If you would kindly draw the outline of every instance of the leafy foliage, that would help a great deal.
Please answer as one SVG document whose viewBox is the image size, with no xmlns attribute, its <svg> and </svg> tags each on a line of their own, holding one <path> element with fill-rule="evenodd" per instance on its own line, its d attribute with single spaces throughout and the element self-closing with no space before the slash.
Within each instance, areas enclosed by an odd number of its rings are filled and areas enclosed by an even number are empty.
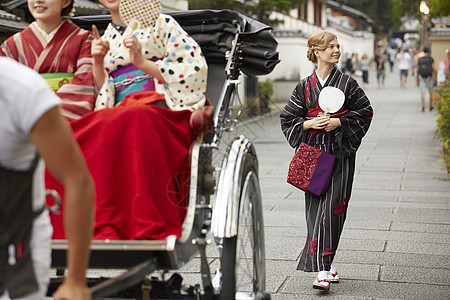
<svg viewBox="0 0 450 300">
<path fill-rule="evenodd" d="M 371 0 L 335 0 L 338 2 L 361 11 L 368 15 L 372 19 L 376 22 L 379 32 L 387 33 L 393 26 L 393 4 L 392 2 L 397 0 L 379 0 L 375 1 Z"/>
<path fill-rule="evenodd" d="M 244 0 L 245 8 L 249 15 L 263 23 L 270 25 L 276 25 L 282 22 L 281 20 L 275 19 L 271 19 L 270 15 L 272 11 L 285 12 L 299 4 L 305 1 L 303 0 L 293 0 L 295 1 L 287 0 Z"/>
<path fill-rule="evenodd" d="M 432 17 L 437 16 L 446 16 L 450 15 L 450 1 L 446 0 L 428 0 L 428 5 L 430 9 L 430 13 Z"/>
<path fill-rule="evenodd" d="M 271 101 L 271 97 L 272 97 L 274 92 L 273 89 L 273 83 L 269 81 L 261 81 L 259 82 L 258 83 L 259 91 L 260 105 L 260 109 L 261 113 L 265 113 L 270 112 L 270 110 L 269 105 Z"/>
<path fill-rule="evenodd" d="M 407 17 L 419 19 L 421 18 L 419 8 L 421 0 L 379 0 L 375 1 L 371 0 L 335 0 L 338 2 L 359 10 L 365 13 L 377 23 L 379 32 L 384 33 L 388 33 L 393 30 L 400 28 L 402 24 L 402 17 Z M 443 16 L 448 16 L 450 13 L 450 1 L 446 0 L 425 0 L 430 9 L 430 17 Z"/>
<path fill-rule="evenodd" d="M 206 8 L 215 9 L 224 9 L 226 8 L 233 9 L 235 1 L 233 0 L 189 0 L 189 8 L 194 10 L 197 9 L 208 9 Z"/>
<path fill-rule="evenodd" d="M 444 142 L 444 148 L 450 151 L 450 86 L 442 87 L 438 89 L 434 92 L 434 96 L 436 103 L 437 101 L 437 106 L 439 114 L 437 121 L 437 133 L 440 141 Z"/>
<path fill-rule="evenodd" d="M 450 174 L 450 85 L 445 87 L 441 87 L 437 89 L 433 92 L 433 98 L 437 106 L 439 115 L 437 121 L 437 128 L 436 133 L 439 140 L 444 143 L 442 154 L 447 166 L 447 170 Z"/>
<path fill-rule="evenodd" d="M 274 92 L 273 89 L 273 83 L 270 81 L 260 81 L 259 83 L 258 81 L 259 91 L 259 96 L 262 102 L 269 103 Z"/>
</svg>

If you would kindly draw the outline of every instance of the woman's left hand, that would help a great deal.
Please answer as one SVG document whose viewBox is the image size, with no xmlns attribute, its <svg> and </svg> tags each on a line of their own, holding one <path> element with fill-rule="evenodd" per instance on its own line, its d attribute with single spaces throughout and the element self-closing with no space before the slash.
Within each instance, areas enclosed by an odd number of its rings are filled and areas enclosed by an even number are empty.
<svg viewBox="0 0 450 300">
<path fill-rule="evenodd" d="M 141 45 L 134 34 L 130 34 L 126 36 L 125 36 L 123 40 L 123 45 L 129 50 L 131 63 L 137 67 L 138 69 L 145 61 L 145 60 L 142 54 L 142 49 Z"/>
<path fill-rule="evenodd" d="M 339 118 L 331 118 L 330 117 L 329 122 L 323 129 L 327 132 L 333 131 L 335 129 L 340 126 L 341 126 L 341 123 Z"/>
</svg>

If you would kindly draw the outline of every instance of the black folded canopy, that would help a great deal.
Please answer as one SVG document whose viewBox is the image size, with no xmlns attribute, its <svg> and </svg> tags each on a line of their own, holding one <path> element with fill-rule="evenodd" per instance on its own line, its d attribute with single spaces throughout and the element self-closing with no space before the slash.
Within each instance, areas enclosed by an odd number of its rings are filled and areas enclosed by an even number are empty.
<svg viewBox="0 0 450 300">
<path fill-rule="evenodd" d="M 271 27 L 237 12 L 230 10 L 191 10 L 187 11 L 165 12 L 164 13 L 172 16 L 183 28 L 191 37 L 195 39 L 202 49 L 208 64 L 226 64 L 226 60 L 225 53 L 232 49 L 232 42 L 239 29 L 240 32 L 239 41 L 241 44 L 242 55 L 243 59 L 241 69 L 247 75 L 255 76 L 269 74 L 279 62 L 279 55 L 277 51 L 277 42 L 273 36 Z M 106 16 L 83 16 L 72 18 L 72 21 L 81 27 L 90 30 L 92 24 L 96 24 L 100 30 L 104 30 L 110 21 L 110 15 Z"/>
</svg>

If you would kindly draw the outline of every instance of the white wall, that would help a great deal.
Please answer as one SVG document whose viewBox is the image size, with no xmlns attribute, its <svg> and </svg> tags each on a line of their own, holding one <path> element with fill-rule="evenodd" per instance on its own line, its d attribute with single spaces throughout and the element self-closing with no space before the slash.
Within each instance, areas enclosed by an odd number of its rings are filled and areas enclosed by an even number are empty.
<svg viewBox="0 0 450 300">
<path fill-rule="evenodd" d="M 277 35 L 279 57 L 281 61 L 270 74 L 263 76 L 259 76 L 261 81 L 268 80 L 272 81 L 274 85 L 274 91 L 273 100 L 278 101 L 287 101 L 295 86 L 295 83 L 312 73 L 314 66 L 306 57 L 307 49 L 306 43 L 309 36 L 322 28 L 311 24 L 313 20 L 309 23 L 297 19 L 293 11 L 289 15 L 273 12 L 271 16 L 273 18 L 283 19 L 285 22 L 276 27 Z M 327 23 L 327 18 L 326 5 L 324 5 L 322 11 L 322 27 L 336 35 L 341 46 L 342 53 L 357 53 L 359 60 L 365 54 L 372 60 L 374 53 L 374 37 L 373 33 L 363 32 L 345 31 L 344 29 L 333 27 L 325 27 Z M 307 15 L 312 18 L 313 0 L 308 0 L 307 5 L 310 10 Z"/>
<path fill-rule="evenodd" d="M 270 74 L 260 77 L 260 80 L 269 80 L 273 82 L 274 90 L 273 101 L 287 101 L 295 85 L 293 82 L 297 82 L 312 73 L 314 66 L 306 57 L 307 49 L 307 37 L 301 36 L 291 36 L 281 37 L 277 36 L 279 57 L 281 61 Z M 327 28 L 325 29 L 336 34 L 341 45 L 342 53 L 357 53 L 359 60 L 363 54 L 367 54 L 369 59 L 373 58 L 374 44 L 374 38 L 373 34 L 362 34 L 359 36 L 340 31 L 335 28 Z"/>
<path fill-rule="evenodd" d="M 303 37 L 277 37 L 278 44 L 278 49 L 280 62 L 270 74 L 261 77 L 262 81 L 268 79 L 273 81 L 278 80 L 298 80 L 310 74 L 313 70 L 314 66 L 306 57 L 307 49 L 307 44 L 306 46 L 307 39 Z"/>
<path fill-rule="evenodd" d="M 374 53 L 374 35 L 370 33 L 354 32 L 347 33 L 349 32 L 342 31 L 337 28 L 333 27 L 328 27 L 327 30 L 333 33 L 338 37 L 338 41 L 341 46 L 341 50 L 342 54 L 347 53 L 357 53 L 359 60 L 365 53 L 369 59 L 373 59 Z"/>
<path fill-rule="evenodd" d="M 175 10 L 184 11 L 188 10 L 188 0 L 162 0 L 161 3 L 163 8 L 169 10 Z"/>
</svg>

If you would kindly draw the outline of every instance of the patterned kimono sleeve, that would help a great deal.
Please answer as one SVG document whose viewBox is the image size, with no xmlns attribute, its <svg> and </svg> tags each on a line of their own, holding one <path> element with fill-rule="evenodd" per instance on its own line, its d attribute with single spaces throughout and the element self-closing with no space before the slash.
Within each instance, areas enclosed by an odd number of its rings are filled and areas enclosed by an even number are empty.
<svg viewBox="0 0 450 300">
<path fill-rule="evenodd" d="M 114 81 L 113 77 L 109 74 L 105 77 L 105 81 L 99 92 L 95 103 L 95 107 L 94 109 L 95 111 L 100 110 L 106 108 L 110 108 L 114 107 L 115 101 L 115 90 Z"/>
<path fill-rule="evenodd" d="M 91 45 L 93 38 L 89 32 L 85 32 L 85 37 L 79 52 L 77 60 L 75 73 L 71 83 L 65 84 L 55 93 L 62 99 L 62 112 L 64 116 L 70 120 L 77 119 L 94 110 L 94 107 L 97 94 L 93 78 L 92 69 Z"/>
<path fill-rule="evenodd" d="M 166 98 L 169 108 L 173 110 L 185 110 L 183 109 L 195 110 L 203 107 L 206 100 L 205 94 L 207 77 L 207 64 L 203 54 L 199 46 L 181 27 L 171 16 L 163 15 L 157 20 L 156 29 L 157 38 L 160 38 L 165 50 L 165 55 L 161 60 L 156 62 L 162 75 L 166 82 L 164 88 L 170 99 Z"/>
<path fill-rule="evenodd" d="M 1 44 L 0 49 L 0 56 L 4 56 L 9 57 L 21 63 L 24 63 L 22 58 L 22 60 L 19 59 L 19 52 L 17 48 L 17 46 L 15 42 L 16 39 L 20 40 L 21 39 L 20 34 L 21 36 L 21 33 L 17 33 L 7 39 Z"/>
<path fill-rule="evenodd" d="M 302 82 L 297 85 L 292 94 L 289 101 L 284 108 L 280 116 L 281 126 L 282 131 L 291 147 L 296 149 L 300 144 L 301 139 L 303 132 L 302 130 L 303 126 L 303 122 L 307 120 L 305 117 L 307 110 L 305 102 L 303 98 L 303 84 Z"/>
<path fill-rule="evenodd" d="M 364 92 L 352 78 L 350 82 L 349 96 L 347 97 L 345 105 L 349 111 L 342 117 L 340 119 L 342 127 L 343 135 L 342 139 L 344 147 L 347 153 L 354 153 L 359 147 L 363 138 L 367 132 L 371 123 L 373 112 L 370 102 Z"/>
<path fill-rule="evenodd" d="M 9 52 L 7 47 L 7 43 L 5 40 L 5 42 L 1 44 L 0 49 L 0 56 L 4 56 L 9 57 L 11 56 L 7 54 Z"/>
</svg>

